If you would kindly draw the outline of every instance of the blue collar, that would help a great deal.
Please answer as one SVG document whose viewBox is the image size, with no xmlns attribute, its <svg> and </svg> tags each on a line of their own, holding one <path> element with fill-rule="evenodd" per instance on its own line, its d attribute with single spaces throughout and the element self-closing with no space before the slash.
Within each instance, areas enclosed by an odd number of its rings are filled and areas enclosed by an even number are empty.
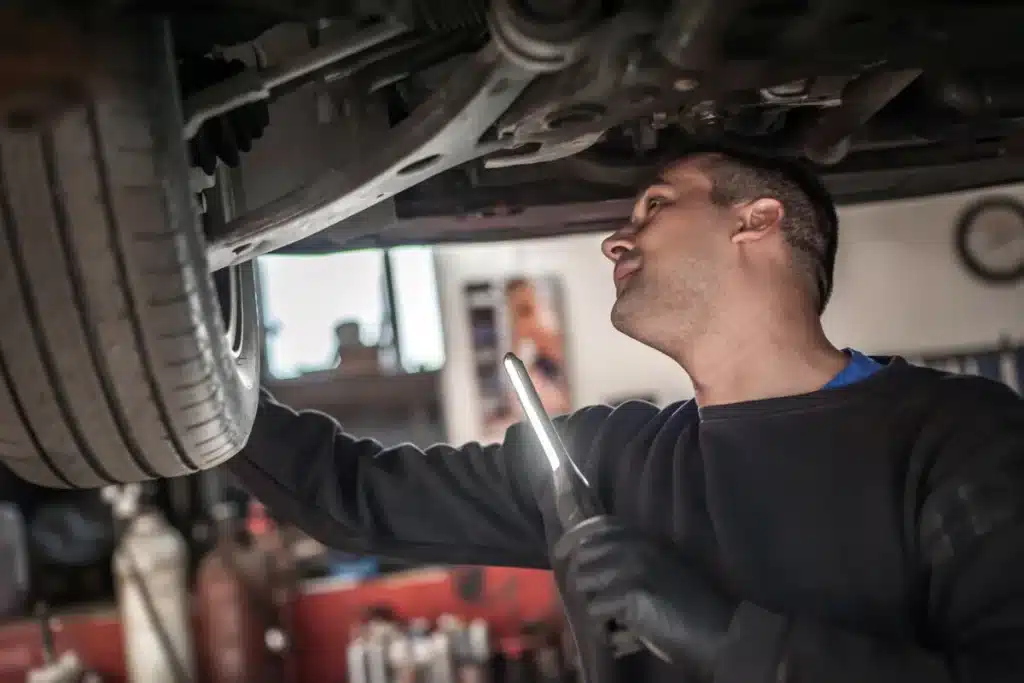
<svg viewBox="0 0 1024 683">
<path fill-rule="evenodd" d="M 849 361 L 844 369 L 842 370 L 825 385 L 822 389 L 830 389 L 850 385 L 869 377 L 882 368 L 882 364 L 870 357 L 858 351 L 851 349 L 843 349 L 849 358 Z"/>
</svg>

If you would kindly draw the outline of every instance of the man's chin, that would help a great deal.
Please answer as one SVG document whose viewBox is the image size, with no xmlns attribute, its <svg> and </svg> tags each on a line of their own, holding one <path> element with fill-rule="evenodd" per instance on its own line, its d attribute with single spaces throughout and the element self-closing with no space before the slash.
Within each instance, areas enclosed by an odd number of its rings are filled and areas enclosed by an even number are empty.
<svg viewBox="0 0 1024 683">
<path fill-rule="evenodd" d="M 611 322 L 614 328 L 627 336 L 634 337 L 635 320 L 637 313 L 634 306 L 632 306 L 625 295 L 621 295 L 616 300 L 612 306 L 610 316 Z"/>
</svg>

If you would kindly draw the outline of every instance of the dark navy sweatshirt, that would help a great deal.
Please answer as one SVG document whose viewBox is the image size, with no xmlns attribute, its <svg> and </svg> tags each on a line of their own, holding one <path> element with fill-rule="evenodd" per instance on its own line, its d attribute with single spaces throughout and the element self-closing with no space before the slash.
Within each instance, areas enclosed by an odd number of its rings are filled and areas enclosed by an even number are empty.
<svg viewBox="0 0 1024 683">
<path fill-rule="evenodd" d="M 643 402 L 586 408 L 556 421 L 564 440 L 609 512 L 653 536 L 673 543 L 740 603 L 716 680 L 722 683 L 1005 683 L 1024 681 L 1024 402 L 1008 387 L 981 378 L 951 375 L 913 366 L 896 357 L 857 380 L 803 395 L 700 408 L 690 401 L 659 408 Z M 520 424 L 509 429 L 502 444 L 391 448 L 346 434 L 332 418 L 314 411 L 295 412 L 265 395 L 249 445 L 228 465 L 247 488 L 277 513 L 325 543 L 346 551 L 440 563 L 548 567 L 547 539 L 556 525 L 540 453 L 531 432 Z M 621 662 L 631 680 L 686 681 L 685 675 L 642 653 Z"/>
</svg>

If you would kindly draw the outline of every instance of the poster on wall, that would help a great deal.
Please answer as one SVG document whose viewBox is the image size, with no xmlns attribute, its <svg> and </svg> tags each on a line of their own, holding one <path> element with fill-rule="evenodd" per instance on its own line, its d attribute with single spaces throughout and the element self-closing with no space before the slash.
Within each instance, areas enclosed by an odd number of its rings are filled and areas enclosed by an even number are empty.
<svg viewBox="0 0 1024 683">
<path fill-rule="evenodd" d="M 485 442 L 500 441 L 508 427 L 522 419 L 519 406 L 506 380 L 501 363 L 504 354 L 511 351 L 522 359 L 549 415 L 568 413 L 572 407 L 571 393 L 566 369 L 561 281 L 555 276 L 514 277 L 501 280 L 469 282 L 464 289 L 470 327 L 475 380 L 482 407 L 481 412 L 480 439 Z"/>
</svg>

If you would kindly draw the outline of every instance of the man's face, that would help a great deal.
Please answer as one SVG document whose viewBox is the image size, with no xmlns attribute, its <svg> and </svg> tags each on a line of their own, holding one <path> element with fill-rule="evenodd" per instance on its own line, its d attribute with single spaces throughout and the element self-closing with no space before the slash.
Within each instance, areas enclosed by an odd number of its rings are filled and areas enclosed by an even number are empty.
<svg viewBox="0 0 1024 683">
<path fill-rule="evenodd" d="M 730 209 L 716 205 L 710 199 L 711 182 L 699 167 L 702 156 L 675 164 L 638 196 L 630 222 L 605 240 L 602 246 L 603 253 L 615 263 L 614 275 L 617 297 L 610 316 L 616 328 L 640 341 L 655 344 L 666 337 L 697 332 L 706 327 L 712 307 L 710 301 L 716 294 L 730 255 L 730 236 L 738 219 Z"/>
</svg>

